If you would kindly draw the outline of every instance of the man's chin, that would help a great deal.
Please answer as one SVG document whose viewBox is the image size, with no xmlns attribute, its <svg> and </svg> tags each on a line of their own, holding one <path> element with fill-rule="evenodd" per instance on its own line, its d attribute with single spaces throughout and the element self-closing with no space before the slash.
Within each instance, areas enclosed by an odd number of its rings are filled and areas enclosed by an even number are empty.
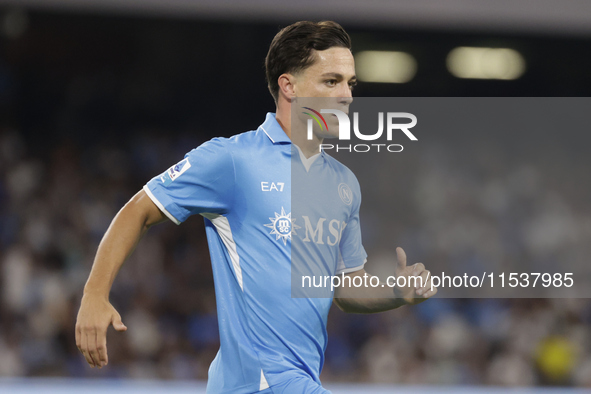
<svg viewBox="0 0 591 394">
<path fill-rule="evenodd" d="M 317 134 L 318 137 L 322 139 L 326 139 L 330 140 L 332 139 L 336 139 L 339 137 L 338 132 L 333 134 L 334 133 L 327 132 L 329 133 Z"/>
</svg>

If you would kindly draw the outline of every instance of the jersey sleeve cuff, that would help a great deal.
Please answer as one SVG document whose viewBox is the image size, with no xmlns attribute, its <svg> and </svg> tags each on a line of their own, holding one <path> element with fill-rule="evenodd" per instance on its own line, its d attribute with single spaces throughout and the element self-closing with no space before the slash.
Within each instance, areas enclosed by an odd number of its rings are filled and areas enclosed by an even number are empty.
<svg viewBox="0 0 591 394">
<path fill-rule="evenodd" d="M 361 265 L 354 267 L 350 267 L 352 268 L 346 267 L 341 269 L 336 272 L 336 275 L 345 274 L 346 274 L 357 271 L 363 269 L 367 261 L 367 259 L 365 259 Z"/>
<path fill-rule="evenodd" d="M 148 196 L 161 211 L 173 222 L 178 225 L 182 224 L 181 223 L 177 218 L 168 211 L 165 207 L 156 197 L 150 189 L 147 184 L 143 186 L 143 190 L 145 191 Z"/>
</svg>

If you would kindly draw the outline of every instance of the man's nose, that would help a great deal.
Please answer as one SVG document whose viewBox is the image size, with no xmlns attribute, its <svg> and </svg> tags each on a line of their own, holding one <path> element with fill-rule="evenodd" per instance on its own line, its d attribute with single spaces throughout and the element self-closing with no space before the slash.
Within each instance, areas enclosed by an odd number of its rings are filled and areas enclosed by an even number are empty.
<svg viewBox="0 0 591 394">
<path fill-rule="evenodd" d="M 338 93 L 339 97 L 339 103 L 346 104 L 350 104 L 352 101 L 352 93 L 351 88 L 347 82 L 342 80 L 339 84 L 339 89 Z"/>
<path fill-rule="evenodd" d="M 338 100 L 339 104 L 344 104 L 348 105 L 352 103 L 353 99 L 351 92 L 351 91 L 347 86 L 347 90 L 342 92 L 341 91 L 341 96 L 338 97 Z"/>
</svg>

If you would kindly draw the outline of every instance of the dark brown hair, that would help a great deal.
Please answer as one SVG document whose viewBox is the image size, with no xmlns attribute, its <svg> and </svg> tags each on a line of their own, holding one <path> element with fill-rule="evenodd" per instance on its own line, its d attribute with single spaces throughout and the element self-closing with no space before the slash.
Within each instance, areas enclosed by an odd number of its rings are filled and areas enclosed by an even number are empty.
<svg viewBox="0 0 591 394">
<path fill-rule="evenodd" d="M 351 49 L 351 41 L 349 36 L 346 32 L 338 23 L 331 21 L 312 22 L 308 21 L 300 21 L 286 27 L 277 33 L 272 42 L 265 60 L 266 76 L 268 87 L 273 97 L 277 103 L 279 90 L 278 77 L 284 73 L 296 73 L 308 67 L 314 63 L 315 57 L 312 50 L 322 51 L 334 47 L 342 47 Z"/>
</svg>

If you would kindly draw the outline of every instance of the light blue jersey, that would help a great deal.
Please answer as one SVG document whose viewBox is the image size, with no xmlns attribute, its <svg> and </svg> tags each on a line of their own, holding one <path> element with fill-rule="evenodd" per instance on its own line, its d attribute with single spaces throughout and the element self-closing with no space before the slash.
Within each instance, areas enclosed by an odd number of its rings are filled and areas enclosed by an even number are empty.
<svg viewBox="0 0 591 394">
<path fill-rule="evenodd" d="M 214 276 L 220 336 L 220 349 L 209 370 L 207 393 L 327 393 L 320 385 L 319 375 L 323 365 L 327 339 L 326 324 L 332 298 L 292 298 L 292 241 L 294 260 L 309 262 L 310 266 L 321 265 L 322 271 L 333 275 L 361 269 L 366 261 L 366 253 L 362 246 L 359 223 L 360 189 L 356 178 L 346 167 L 324 152 L 308 161 L 299 154 L 276 120 L 274 114 L 268 113 L 265 121 L 258 129 L 228 138 L 214 138 L 188 153 L 182 161 L 148 182 L 144 189 L 157 206 L 174 222 L 179 224 L 195 213 L 204 216 Z M 292 190 L 292 170 L 297 180 L 298 190 Z M 292 215 L 292 191 L 297 209 L 297 217 Z M 299 182 L 309 176 L 310 182 Z"/>
</svg>

